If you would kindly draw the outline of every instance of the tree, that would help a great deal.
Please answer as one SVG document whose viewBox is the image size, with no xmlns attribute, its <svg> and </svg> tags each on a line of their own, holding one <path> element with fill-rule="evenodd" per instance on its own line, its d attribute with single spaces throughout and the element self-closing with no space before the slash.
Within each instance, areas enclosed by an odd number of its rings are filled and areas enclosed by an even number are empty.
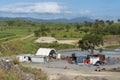
<svg viewBox="0 0 120 80">
<path fill-rule="evenodd" d="M 39 36 L 39 32 L 40 31 L 36 30 L 34 32 L 35 37 L 38 37 Z"/>
<path fill-rule="evenodd" d="M 110 20 L 106 20 L 106 24 L 110 24 Z"/>
<path fill-rule="evenodd" d="M 101 20 L 100 19 L 99 24 L 104 25 L 105 25 L 105 24 L 104 20 Z"/>
<path fill-rule="evenodd" d="M 42 32 L 41 33 L 42 36 L 47 36 L 47 32 L 44 31 Z"/>
<path fill-rule="evenodd" d="M 99 20 L 97 18 L 94 23 L 94 27 L 97 28 L 99 27 Z"/>
<path fill-rule="evenodd" d="M 68 25 L 66 25 L 66 32 L 69 32 L 70 28 L 70 26 Z"/>
<path fill-rule="evenodd" d="M 93 23 L 91 22 L 84 21 L 84 26 L 87 27 L 92 27 Z"/>
<path fill-rule="evenodd" d="M 54 36 L 57 34 L 53 33 L 51 35 L 52 37 L 56 37 Z"/>
<path fill-rule="evenodd" d="M 111 20 L 106 20 L 106 24 L 110 25 L 114 24 L 114 21 L 113 20 L 109 21 Z"/>
<path fill-rule="evenodd" d="M 81 25 L 80 24 L 76 24 L 76 31 L 79 31 L 81 27 Z"/>
<path fill-rule="evenodd" d="M 120 19 L 118 19 L 118 23 L 120 23 Z"/>
<path fill-rule="evenodd" d="M 103 39 L 101 35 L 91 34 L 87 34 L 84 36 L 83 37 L 81 40 L 79 40 L 78 44 L 80 49 L 81 48 L 83 50 L 88 50 L 92 55 L 94 52 L 92 51 L 96 48 L 94 47 L 100 47 L 98 46 L 103 45 Z M 90 50 L 91 51 L 89 51 L 89 50 Z"/>
</svg>

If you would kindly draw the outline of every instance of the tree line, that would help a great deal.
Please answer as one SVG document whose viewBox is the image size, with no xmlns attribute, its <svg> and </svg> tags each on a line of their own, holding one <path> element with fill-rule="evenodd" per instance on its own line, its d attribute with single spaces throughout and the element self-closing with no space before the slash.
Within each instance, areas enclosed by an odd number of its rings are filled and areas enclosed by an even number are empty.
<svg viewBox="0 0 120 80">
<path fill-rule="evenodd" d="M 9 21 L 11 20 L 7 21 L 0 21 L 0 31 L 4 31 L 5 30 L 14 27 L 12 26 L 21 27 L 28 27 L 29 31 L 31 31 L 29 27 L 34 27 L 33 31 L 36 37 L 37 36 L 48 36 L 46 35 L 50 34 L 54 36 L 55 33 L 51 33 L 54 31 L 58 31 L 63 30 L 66 32 L 70 32 L 71 28 L 72 30 L 73 28 L 74 32 L 83 32 L 87 33 L 88 32 L 97 34 L 108 35 L 119 35 L 120 33 L 120 19 L 118 19 L 118 22 L 114 22 L 113 20 L 101 20 L 97 19 L 93 22 L 89 22 L 85 21 L 84 23 L 42 23 L 27 21 L 15 20 Z"/>
</svg>

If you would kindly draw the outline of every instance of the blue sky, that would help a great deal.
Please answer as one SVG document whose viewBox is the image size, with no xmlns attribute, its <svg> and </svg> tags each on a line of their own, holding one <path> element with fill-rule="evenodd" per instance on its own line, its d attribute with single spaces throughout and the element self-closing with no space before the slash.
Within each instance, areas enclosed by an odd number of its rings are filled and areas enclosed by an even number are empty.
<svg viewBox="0 0 120 80">
<path fill-rule="evenodd" d="M 30 17 L 43 19 L 47 19 L 64 18 L 69 18 L 80 17 L 85 16 L 93 18 L 106 19 L 111 19 L 116 20 L 120 18 L 120 0 L 0 0 L 0 17 Z"/>
</svg>

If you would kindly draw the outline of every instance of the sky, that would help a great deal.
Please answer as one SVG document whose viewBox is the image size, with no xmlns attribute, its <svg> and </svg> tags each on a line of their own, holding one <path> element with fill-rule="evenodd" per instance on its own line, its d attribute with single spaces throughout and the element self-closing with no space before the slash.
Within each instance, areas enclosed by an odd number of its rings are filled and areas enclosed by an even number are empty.
<svg viewBox="0 0 120 80">
<path fill-rule="evenodd" d="M 116 20 L 120 18 L 120 0 L 0 0 L 0 17 L 29 17 L 41 19 L 49 19 L 64 18 L 71 19 L 69 18 L 82 17 L 88 17 L 98 19 L 109 19 Z"/>
</svg>

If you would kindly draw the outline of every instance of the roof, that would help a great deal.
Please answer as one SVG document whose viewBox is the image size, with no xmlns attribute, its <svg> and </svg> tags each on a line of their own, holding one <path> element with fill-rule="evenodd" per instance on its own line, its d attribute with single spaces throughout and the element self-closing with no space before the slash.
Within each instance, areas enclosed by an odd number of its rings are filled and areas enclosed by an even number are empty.
<svg viewBox="0 0 120 80">
<path fill-rule="evenodd" d="M 36 54 L 37 55 L 45 56 L 49 56 L 50 53 L 53 49 L 55 52 L 55 49 L 47 48 L 39 48 Z"/>
<path fill-rule="evenodd" d="M 31 58 L 43 58 L 47 56 L 39 55 L 33 55 L 35 56 L 31 56 Z"/>
</svg>

